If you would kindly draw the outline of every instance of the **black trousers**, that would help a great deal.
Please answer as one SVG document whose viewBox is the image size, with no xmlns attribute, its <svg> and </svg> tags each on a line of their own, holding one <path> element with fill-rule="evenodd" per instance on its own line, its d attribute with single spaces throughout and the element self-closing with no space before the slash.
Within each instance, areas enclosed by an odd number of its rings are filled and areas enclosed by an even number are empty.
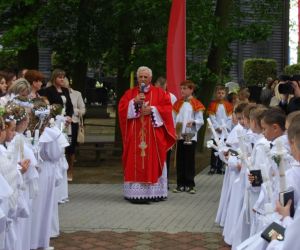
<svg viewBox="0 0 300 250">
<path fill-rule="evenodd" d="M 166 165 L 167 167 L 167 177 L 169 181 L 169 176 L 170 166 L 170 162 L 172 150 L 171 149 L 167 151 Z"/>
<path fill-rule="evenodd" d="M 216 171 L 222 171 L 223 167 L 223 163 L 219 157 L 220 156 L 217 156 L 213 153 L 217 152 L 216 150 L 212 149 L 211 150 L 211 160 L 210 165 L 211 165 L 210 169 Z"/>
<path fill-rule="evenodd" d="M 176 161 L 177 179 L 177 186 L 180 187 L 195 187 L 194 176 L 195 178 L 195 156 L 196 142 L 194 141 L 193 140 L 191 145 L 187 145 L 183 144 L 184 140 L 178 140 L 177 143 Z"/>
<path fill-rule="evenodd" d="M 77 134 L 78 136 L 79 123 L 73 123 L 72 121 L 71 126 L 71 135 L 70 146 L 66 147 L 66 154 L 75 154 L 75 152 L 77 144 Z"/>
</svg>

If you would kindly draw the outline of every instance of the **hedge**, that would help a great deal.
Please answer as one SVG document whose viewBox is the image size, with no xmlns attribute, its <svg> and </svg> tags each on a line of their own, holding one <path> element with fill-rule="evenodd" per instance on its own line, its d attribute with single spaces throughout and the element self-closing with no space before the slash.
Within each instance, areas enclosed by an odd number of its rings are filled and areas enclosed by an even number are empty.
<svg viewBox="0 0 300 250">
<path fill-rule="evenodd" d="M 274 59 L 252 58 L 244 61 L 243 65 L 243 69 L 244 79 L 247 85 L 250 86 L 256 85 L 257 86 L 264 86 L 268 77 L 272 77 L 274 80 L 277 76 L 277 69 L 276 71 L 277 64 L 275 60 Z"/>
<path fill-rule="evenodd" d="M 289 75 L 300 75 L 300 64 L 292 64 L 294 65 L 289 65 L 284 68 L 284 74 Z"/>
</svg>

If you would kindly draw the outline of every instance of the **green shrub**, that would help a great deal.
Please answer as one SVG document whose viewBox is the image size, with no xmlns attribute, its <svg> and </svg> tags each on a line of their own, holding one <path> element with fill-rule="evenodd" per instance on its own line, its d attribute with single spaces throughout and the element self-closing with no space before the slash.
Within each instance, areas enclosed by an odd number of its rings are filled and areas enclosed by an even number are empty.
<svg viewBox="0 0 300 250">
<path fill-rule="evenodd" d="M 300 64 L 292 64 L 294 65 L 289 65 L 284 68 L 284 74 L 289 75 L 300 75 Z"/>
<path fill-rule="evenodd" d="M 244 79 L 247 85 L 252 86 L 254 85 L 259 86 L 263 86 L 265 83 L 267 78 L 271 76 L 274 80 L 275 79 L 277 75 L 276 67 L 277 67 L 276 61 L 274 59 L 252 58 L 244 61 L 243 66 Z"/>
<path fill-rule="evenodd" d="M 0 69 L 17 69 L 18 67 L 17 56 L 17 52 L 13 50 L 1 50 L 0 53 Z"/>
</svg>

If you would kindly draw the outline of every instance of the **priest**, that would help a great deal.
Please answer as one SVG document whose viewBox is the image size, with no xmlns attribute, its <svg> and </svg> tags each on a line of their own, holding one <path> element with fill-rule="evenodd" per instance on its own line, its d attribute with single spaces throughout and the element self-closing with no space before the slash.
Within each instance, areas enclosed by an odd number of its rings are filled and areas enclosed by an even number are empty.
<svg viewBox="0 0 300 250">
<path fill-rule="evenodd" d="M 151 201 L 159 201 L 167 199 L 167 182 L 166 159 L 167 151 L 172 147 L 175 142 L 175 131 L 172 118 L 172 107 L 170 97 L 160 88 L 155 87 L 151 84 L 152 76 L 152 72 L 150 68 L 142 66 L 137 69 L 137 76 L 138 86 L 132 89 L 127 90 L 120 100 L 118 109 L 119 111 L 119 119 L 123 142 L 123 156 L 122 158 L 124 170 L 124 195 L 126 199 L 134 203 L 148 203 Z"/>
</svg>

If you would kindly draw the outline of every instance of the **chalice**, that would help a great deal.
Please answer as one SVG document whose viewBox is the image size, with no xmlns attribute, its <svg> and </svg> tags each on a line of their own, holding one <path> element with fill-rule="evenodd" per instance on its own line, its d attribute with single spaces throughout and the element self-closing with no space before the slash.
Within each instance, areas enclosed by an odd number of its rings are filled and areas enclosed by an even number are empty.
<svg viewBox="0 0 300 250">
<path fill-rule="evenodd" d="M 186 127 L 185 130 L 185 131 L 182 135 L 182 136 L 184 139 L 184 140 L 183 144 L 187 145 L 191 145 L 192 143 L 192 139 L 195 135 L 195 131 L 192 131 L 194 130 L 190 127 Z"/>
</svg>

